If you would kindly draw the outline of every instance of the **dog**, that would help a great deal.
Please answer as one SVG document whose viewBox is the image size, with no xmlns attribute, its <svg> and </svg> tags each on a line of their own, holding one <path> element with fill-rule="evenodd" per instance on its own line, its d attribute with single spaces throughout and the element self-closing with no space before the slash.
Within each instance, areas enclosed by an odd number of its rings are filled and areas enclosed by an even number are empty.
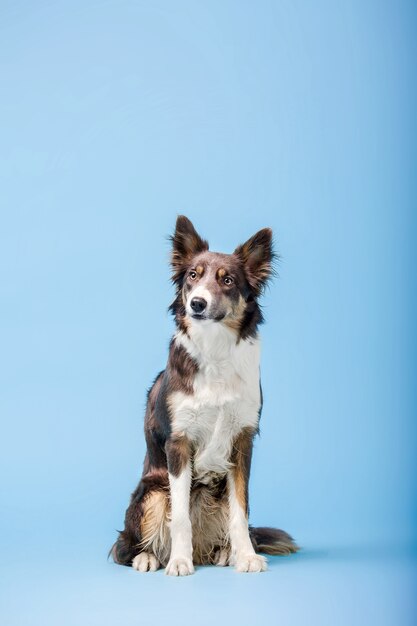
<svg viewBox="0 0 417 626">
<path fill-rule="evenodd" d="M 172 245 L 172 278 L 175 288 L 175 298 L 169 309 L 175 317 L 176 331 L 170 343 L 167 367 L 158 374 L 148 392 L 144 427 L 147 448 L 141 480 L 132 495 L 125 517 L 125 526 L 110 551 L 114 561 L 142 572 L 155 571 L 163 565 L 167 575 L 182 576 L 194 573 L 194 564 L 234 565 L 238 572 L 261 572 L 267 569 L 266 558 L 261 554 L 284 555 L 296 552 L 298 548 L 289 534 L 274 528 L 254 528 L 248 525 L 248 486 L 254 437 L 258 432 L 262 401 L 259 366 L 260 352 L 258 329 L 263 320 L 258 300 L 272 274 L 274 257 L 271 228 L 262 229 L 229 255 L 210 251 L 208 242 L 201 237 L 187 217 L 178 215 L 174 236 L 170 237 Z"/>
</svg>

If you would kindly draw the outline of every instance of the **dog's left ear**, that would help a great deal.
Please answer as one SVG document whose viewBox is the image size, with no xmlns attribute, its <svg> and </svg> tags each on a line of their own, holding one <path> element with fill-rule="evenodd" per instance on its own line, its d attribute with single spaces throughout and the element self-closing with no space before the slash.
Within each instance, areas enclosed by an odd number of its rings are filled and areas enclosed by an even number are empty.
<svg viewBox="0 0 417 626">
<path fill-rule="evenodd" d="M 173 271 L 172 281 L 179 283 L 181 280 L 187 264 L 195 254 L 208 250 L 209 246 L 208 242 L 200 237 L 190 220 L 185 215 L 179 215 L 177 218 L 175 231 L 173 236 L 171 236 L 172 246 L 171 264 Z"/>
<path fill-rule="evenodd" d="M 269 227 L 259 231 L 243 244 L 238 246 L 234 252 L 244 264 L 246 274 L 249 284 L 257 296 L 261 293 L 273 270 L 272 264 L 274 257 L 272 237 L 272 231 Z"/>
</svg>

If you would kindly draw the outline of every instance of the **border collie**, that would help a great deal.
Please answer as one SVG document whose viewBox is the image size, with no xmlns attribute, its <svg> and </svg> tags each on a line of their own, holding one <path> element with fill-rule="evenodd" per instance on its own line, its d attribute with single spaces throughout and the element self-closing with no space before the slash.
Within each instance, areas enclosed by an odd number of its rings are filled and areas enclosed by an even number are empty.
<svg viewBox="0 0 417 626">
<path fill-rule="evenodd" d="M 132 496 L 125 517 L 125 527 L 111 550 L 114 561 L 142 572 L 153 571 L 164 565 L 167 575 L 181 576 L 193 574 L 195 564 L 234 565 L 238 572 L 261 572 L 267 568 L 266 559 L 260 552 L 274 555 L 294 552 L 299 548 L 285 531 L 269 528 L 254 528 L 248 525 L 248 487 L 253 441 L 257 433 L 262 405 L 259 365 L 260 355 L 258 327 L 263 321 L 258 299 L 272 272 L 272 231 L 267 228 L 261 230 L 230 254 L 210 252 L 208 243 L 197 233 L 189 218 L 179 215 L 172 241 L 172 278 L 176 291 L 175 299 L 169 308 L 175 317 L 176 331 L 171 341 L 166 369 L 159 373 L 148 392 L 145 419 L 145 435 L 147 447 L 142 477 Z"/>
</svg>

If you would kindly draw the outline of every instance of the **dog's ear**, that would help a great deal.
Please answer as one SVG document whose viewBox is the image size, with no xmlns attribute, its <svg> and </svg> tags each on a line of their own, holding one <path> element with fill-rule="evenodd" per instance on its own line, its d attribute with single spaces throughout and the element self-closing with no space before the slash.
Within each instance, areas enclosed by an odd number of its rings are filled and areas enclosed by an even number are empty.
<svg viewBox="0 0 417 626">
<path fill-rule="evenodd" d="M 177 218 L 175 232 L 171 237 L 172 245 L 171 263 L 173 272 L 172 278 L 173 282 L 179 282 L 182 278 L 183 273 L 186 265 L 195 254 L 208 250 L 209 246 L 208 242 L 200 237 L 190 220 L 185 215 L 179 215 Z"/>
<path fill-rule="evenodd" d="M 243 263 L 248 282 L 255 293 L 255 295 L 259 295 L 273 272 L 273 262 L 275 255 L 273 250 L 272 231 L 269 227 L 259 231 L 243 244 L 237 247 L 234 253 Z"/>
</svg>

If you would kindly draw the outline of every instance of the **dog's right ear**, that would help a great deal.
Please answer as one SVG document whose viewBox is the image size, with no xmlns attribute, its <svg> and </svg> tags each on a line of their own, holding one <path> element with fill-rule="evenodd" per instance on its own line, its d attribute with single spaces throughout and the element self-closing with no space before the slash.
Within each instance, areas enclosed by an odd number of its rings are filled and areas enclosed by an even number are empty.
<svg viewBox="0 0 417 626">
<path fill-rule="evenodd" d="M 208 250 L 209 246 L 208 242 L 200 237 L 190 220 L 185 215 L 179 215 L 177 218 L 175 232 L 170 238 L 172 242 L 172 248 L 171 263 L 173 272 L 172 279 L 175 284 L 181 282 L 186 265 L 195 254 Z"/>
</svg>

